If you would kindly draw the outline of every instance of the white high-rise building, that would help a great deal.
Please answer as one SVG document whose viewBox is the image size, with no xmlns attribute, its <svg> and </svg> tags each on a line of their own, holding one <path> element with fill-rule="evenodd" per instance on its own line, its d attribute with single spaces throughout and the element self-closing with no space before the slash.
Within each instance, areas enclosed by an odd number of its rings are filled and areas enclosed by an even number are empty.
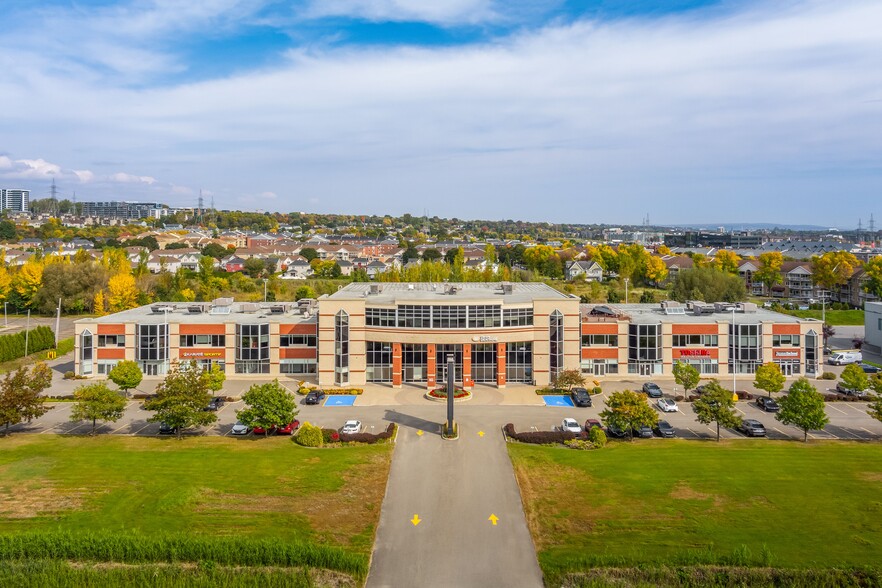
<svg viewBox="0 0 882 588">
<path fill-rule="evenodd" d="M 0 210 L 10 210 L 16 212 L 28 212 L 29 208 L 29 190 L 9 189 L 0 189 Z"/>
</svg>

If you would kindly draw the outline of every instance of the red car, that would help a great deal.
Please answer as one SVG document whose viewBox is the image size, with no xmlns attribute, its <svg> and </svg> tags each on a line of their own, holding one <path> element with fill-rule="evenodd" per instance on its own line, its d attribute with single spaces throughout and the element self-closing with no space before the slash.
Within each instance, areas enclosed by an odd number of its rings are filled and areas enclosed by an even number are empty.
<svg viewBox="0 0 882 588">
<path fill-rule="evenodd" d="M 252 430 L 253 434 L 256 435 L 264 435 L 267 433 L 266 430 L 260 427 L 255 426 Z M 275 433 L 276 429 L 275 427 L 271 427 L 269 430 L 269 434 L 271 435 Z"/>
<path fill-rule="evenodd" d="M 292 422 L 277 429 L 276 434 L 289 435 L 293 434 L 293 432 L 299 428 L 300 424 L 299 420 L 294 419 Z"/>
</svg>

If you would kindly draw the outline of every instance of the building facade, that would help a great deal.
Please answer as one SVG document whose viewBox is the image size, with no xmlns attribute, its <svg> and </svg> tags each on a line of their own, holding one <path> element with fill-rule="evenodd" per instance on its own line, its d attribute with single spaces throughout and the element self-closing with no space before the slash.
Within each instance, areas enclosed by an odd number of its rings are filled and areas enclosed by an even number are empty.
<svg viewBox="0 0 882 588">
<path fill-rule="evenodd" d="M 108 219 L 135 220 L 146 218 L 160 218 L 167 215 L 169 210 L 163 205 L 159 203 L 150 203 L 115 201 L 108 201 L 104 202 L 81 202 L 82 216 Z"/>
<path fill-rule="evenodd" d="M 29 190 L 11 189 L 0 189 L 0 210 L 9 210 L 15 212 L 29 212 Z"/>
<path fill-rule="evenodd" d="M 201 367 L 221 366 L 230 379 L 286 376 L 313 381 L 324 387 L 358 387 L 370 384 L 434 388 L 446 380 L 448 356 L 454 358 L 454 379 L 462 386 L 488 385 L 503 388 L 510 383 L 548 386 L 560 371 L 578 369 L 594 378 L 631 379 L 670 377 L 677 360 L 694 364 L 705 377 L 753 373 L 761 363 L 777 362 L 787 376 L 818 376 L 822 368 L 821 322 L 770 312 L 749 304 L 733 305 L 582 305 L 578 299 L 543 284 L 523 283 L 509 284 L 353 283 L 328 296 L 296 303 L 236 303 L 227 298 L 208 303 L 163 303 L 76 322 L 76 374 L 103 377 L 121 359 L 137 361 L 147 376 L 162 376 L 174 361 L 196 361 Z"/>
</svg>

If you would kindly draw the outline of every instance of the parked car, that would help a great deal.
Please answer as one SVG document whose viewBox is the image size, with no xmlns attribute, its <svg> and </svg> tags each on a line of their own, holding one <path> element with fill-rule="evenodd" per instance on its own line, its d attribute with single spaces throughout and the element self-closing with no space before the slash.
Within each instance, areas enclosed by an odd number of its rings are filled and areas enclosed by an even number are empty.
<svg viewBox="0 0 882 588">
<path fill-rule="evenodd" d="M 862 362 L 862 352 L 849 351 L 847 352 L 837 352 L 830 356 L 828 362 L 833 365 L 844 365 Z"/>
<path fill-rule="evenodd" d="M 165 422 L 161 422 L 159 428 L 159 434 L 167 435 L 170 434 L 176 434 L 178 429 L 172 426 Z"/>
<path fill-rule="evenodd" d="M 581 427 L 575 419 L 571 418 L 564 418 L 561 423 L 560 431 L 572 432 L 577 434 L 581 432 Z"/>
<path fill-rule="evenodd" d="M 633 437 L 644 438 L 653 438 L 653 429 L 648 426 L 640 426 L 632 430 Z"/>
<path fill-rule="evenodd" d="M 671 424 L 664 420 L 660 420 L 657 424 L 655 430 L 658 435 L 665 438 L 671 438 L 675 437 L 675 431 Z"/>
<path fill-rule="evenodd" d="M 756 402 L 757 407 L 766 412 L 777 412 L 780 410 L 780 406 L 778 404 L 773 398 L 765 397 L 759 396 L 761 397 L 757 397 Z"/>
<path fill-rule="evenodd" d="M 325 397 L 325 393 L 321 390 L 312 390 L 307 393 L 304 403 L 308 405 L 315 405 L 320 404 Z"/>
<path fill-rule="evenodd" d="M 678 408 L 677 404 L 673 399 L 667 398 L 659 398 L 657 401 L 657 405 L 662 412 L 677 412 Z"/>
<path fill-rule="evenodd" d="M 868 395 L 868 390 L 856 390 L 846 387 L 842 382 L 838 382 L 836 386 L 836 391 L 841 394 L 863 398 Z"/>
<path fill-rule="evenodd" d="M 361 430 L 361 422 L 358 420 L 347 420 L 344 424 L 342 428 L 341 432 L 345 434 L 358 434 Z"/>
<path fill-rule="evenodd" d="M 607 428 L 607 432 L 608 436 L 615 438 L 623 438 L 628 434 L 624 430 L 614 425 L 609 425 Z"/>
<path fill-rule="evenodd" d="M 592 407 L 592 400 L 587 390 L 582 387 L 574 387 L 571 391 L 570 395 L 575 406 L 578 407 Z"/>
<path fill-rule="evenodd" d="M 759 421 L 752 419 L 744 419 L 741 424 L 740 429 L 744 434 L 751 437 L 766 436 L 766 431 L 763 425 Z"/>
<path fill-rule="evenodd" d="M 286 435 L 290 435 L 299 428 L 300 424 L 299 420 L 295 419 L 288 424 L 279 427 L 276 431 L 277 434 Z"/>
<path fill-rule="evenodd" d="M 587 419 L 584 426 L 584 431 L 589 432 L 591 428 L 598 428 L 602 429 L 602 425 L 600 421 L 596 419 Z"/>
<path fill-rule="evenodd" d="M 237 421 L 233 426 L 231 430 L 231 435 L 247 435 L 251 430 L 250 428 L 242 423 Z"/>
<path fill-rule="evenodd" d="M 661 398 L 663 395 L 661 388 L 656 384 L 652 382 L 648 382 L 643 384 L 642 388 L 643 392 L 647 394 L 651 398 Z"/>
<path fill-rule="evenodd" d="M 268 431 L 262 427 L 255 426 L 252 431 L 254 435 L 272 435 L 276 432 L 276 427 L 270 427 Z"/>
<path fill-rule="evenodd" d="M 861 363 L 860 366 L 864 372 L 870 374 L 874 374 L 882 372 L 882 368 L 878 366 L 871 364 L 865 363 Z"/>
<path fill-rule="evenodd" d="M 223 406 L 225 402 L 222 397 L 212 397 L 204 410 L 207 411 L 217 411 Z"/>
</svg>

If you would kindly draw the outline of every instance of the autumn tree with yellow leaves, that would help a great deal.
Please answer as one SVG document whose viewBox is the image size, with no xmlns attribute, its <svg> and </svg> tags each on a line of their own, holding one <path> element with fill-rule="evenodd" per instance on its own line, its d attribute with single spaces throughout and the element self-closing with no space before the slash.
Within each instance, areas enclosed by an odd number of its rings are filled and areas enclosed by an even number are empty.
<svg viewBox="0 0 882 588">
<path fill-rule="evenodd" d="M 107 298 L 108 305 L 111 312 L 118 312 L 137 307 L 139 291 L 134 278 L 131 274 L 125 274 L 121 273 L 111 277 L 108 281 L 108 285 L 107 289 L 108 293 Z"/>
</svg>

